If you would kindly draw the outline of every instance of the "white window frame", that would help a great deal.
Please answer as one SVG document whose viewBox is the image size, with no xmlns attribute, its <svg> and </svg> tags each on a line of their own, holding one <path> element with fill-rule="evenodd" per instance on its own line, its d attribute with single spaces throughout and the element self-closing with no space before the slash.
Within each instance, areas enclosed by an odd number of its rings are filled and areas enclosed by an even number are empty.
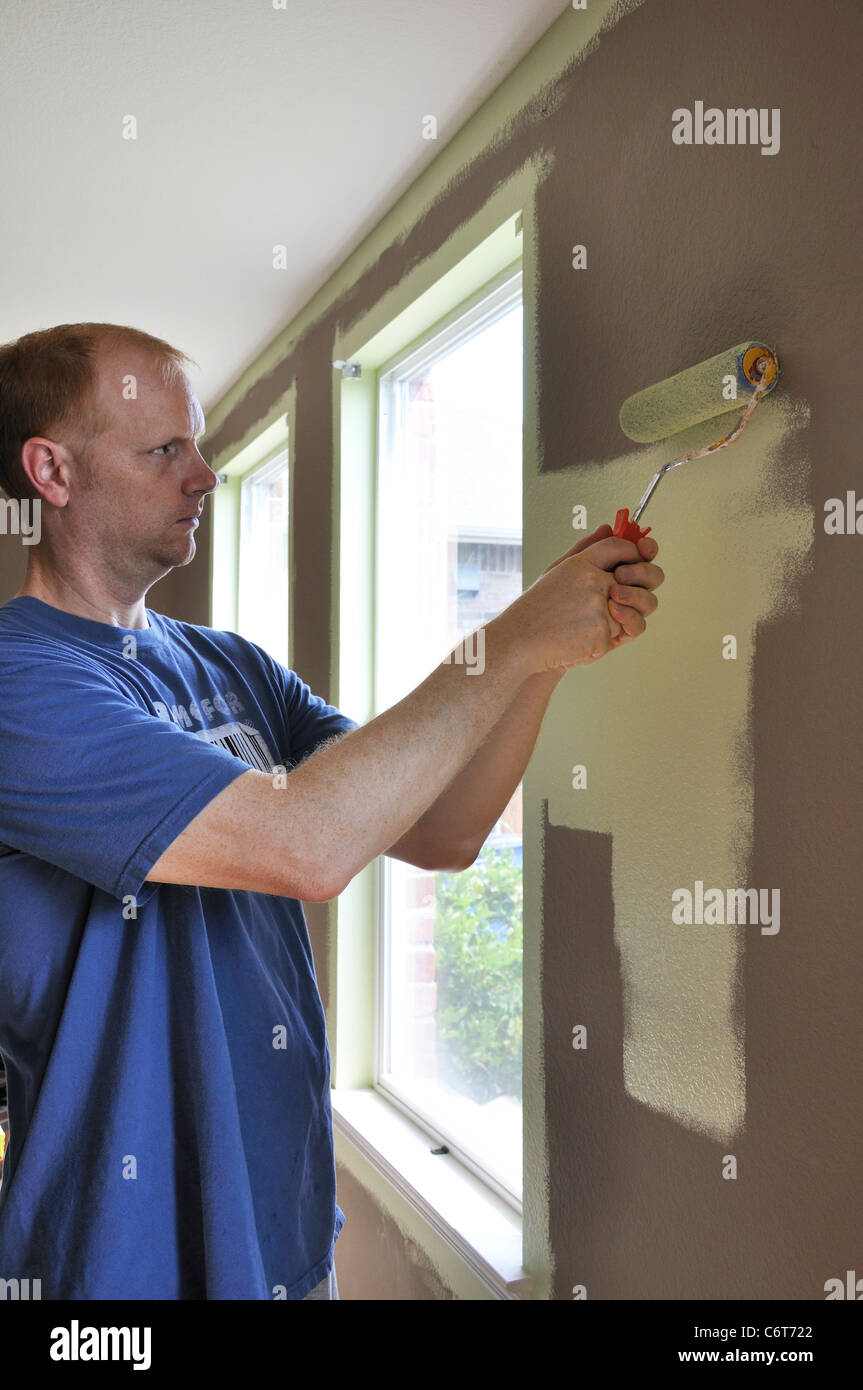
<svg viewBox="0 0 863 1390">
<path fill-rule="evenodd" d="M 238 548 L 236 601 L 237 605 L 237 632 L 245 636 L 241 627 L 243 616 L 243 551 L 246 534 L 244 520 L 244 509 L 245 495 L 249 487 L 265 482 L 287 470 L 288 492 L 288 575 L 292 573 L 293 559 L 292 467 L 289 447 L 287 443 L 264 462 L 248 468 L 239 478 Z M 288 597 L 288 639 L 286 664 L 290 666 L 290 655 L 293 649 L 293 621 L 291 585 L 289 578 Z"/>
<path fill-rule="evenodd" d="M 328 910 L 330 977 L 327 1023 L 333 1060 L 332 1098 L 336 1160 L 362 1185 L 439 1270 L 458 1299 L 529 1299 L 535 1283 L 524 1267 L 526 1237 L 541 1287 L 547 1276 L 543 1250 L 547 1241 L 547 1203 L 542 1158 L 533 1137 L 542 1133 L 544 1111 L 541 1061 L 534 1015 L 539 1003 L 539 949 L 536 935 L 525 932 L 525 1040 L 524 1063 L 525 1183 L 536 1182 L 524 1216 L 451 1154 L 432 1156 L 431 1136 L 374 1086 L 376 1001 L 375 934 L 378 860 L 360 872 Z M 377 372 L 398 353 L 427 339 L 429 329 L 460 311 L 506 269 L 524 268 L 524 477 L 532 477 L 537 464 L 535 380 L 536 308 L 535 197 L 541 167 L 528 163 L 494 193 L 473 218 L 459 226 L 441 247 L 416 265 L 361 317 L 335 329 L 332 358 L 341 379 L 333 393 L 333 438 L 336 444 L 331 651 L 333 701 L 363 724 L 373 718 L 374 490 L 377 465 Z M 539 912 L 536 862 L 525 884 L 525 915 Z"/>
<path fill-rule="evenodd" d="M 379 512 L 377 484 L 381 450 L 392 447 L 394 431 L 397 426 L 395 400 L 399 380 L 419 372 L 490 326 L 523 303 L 523 270 L 509 267 L 457 307 L 421 341 L 382 364 L 377 373 L 377 395 L 379 407 L 375 477 L 375 556 L 380 544 Z M 435 1140 L 435 1147 L 446 1146 L 450 1154 L 521 1215 L 522 1199 L 465 1148 L 463 1139 L 422 1108 L 408 1093 L 382 1077 L 388 1047 L 387 1024 L 384 1005 L 390 994 L 389 962 L 386 947 L 389 925 L 386 886 L 387 866 L 384 855 L 375 860 L 375 1038 L 374 1089 Z M 380 600 L 380 587 L 375 585 L 375 613 Z M 377 686 L 377 647 L 373 683 Z M 512 539 L 522 541 L 522 532 Z"/>
<path fill-rule="evenodd" d="M 210 561 L 210 603 L 209 624 L 215 628 L 239 632 L 241 527 L 242 521 L 241 493 L 243 481 L 257 471 L 265 469 L 279 457 L 287 461 L 288 469 L 289 566 L 293 574 L 294 475 L 293 450 L 295 407 L 295 386 L 293 385 L 267 418 L 256 425 L 231 457 L 214 461 L 221 482 L 212 499 L 212 539 Z M 289 594 L 288 646 L 290 667 L 293 663 L 293 638 L 294 630 L 293 587 L 291 583 Z"/>
</svg>

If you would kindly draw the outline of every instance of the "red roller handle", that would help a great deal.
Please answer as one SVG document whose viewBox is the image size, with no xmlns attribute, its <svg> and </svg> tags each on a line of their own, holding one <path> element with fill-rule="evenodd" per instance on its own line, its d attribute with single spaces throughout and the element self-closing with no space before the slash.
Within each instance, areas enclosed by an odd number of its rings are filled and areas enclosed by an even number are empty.
<svg viewBox="0 0 863 1390">
<path fill-rule="evenodd" d="M 630 540 L 634 542 L 646 536 L 652 528 L 643 529 L 635 522 L 629 520 L 629 509 L 625 507 L 618 510 L 612 530 L 616 537 Z"/>
</svg>

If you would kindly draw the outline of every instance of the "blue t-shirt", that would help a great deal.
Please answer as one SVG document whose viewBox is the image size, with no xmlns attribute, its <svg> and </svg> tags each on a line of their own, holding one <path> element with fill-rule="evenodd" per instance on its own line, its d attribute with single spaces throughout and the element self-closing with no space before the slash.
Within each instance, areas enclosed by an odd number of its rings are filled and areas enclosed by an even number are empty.
<svg viewBox="0 0 863 1390">
<path fill-rule="evenodd" d="M 358 727 L 259 647 L 235 634 L 183 623 L 147 610 L 148 629 L 128 630 L 74 616 L 27 595 L 0 605 L 0 1049 L 7 1069 L 10 1139 L 0 1193 L 0 1278 L 41 1279 L 42 1299 L 301 1299 L 328 1274 L 344 1216 L 336 1202 L 328 1044 L 306 923 L 300 902 L 269 894 L 150 883 L 146 875 L 170 843 L 215 796 L 248 769 L 289 769 L 326 739 Z"/>
</svg>

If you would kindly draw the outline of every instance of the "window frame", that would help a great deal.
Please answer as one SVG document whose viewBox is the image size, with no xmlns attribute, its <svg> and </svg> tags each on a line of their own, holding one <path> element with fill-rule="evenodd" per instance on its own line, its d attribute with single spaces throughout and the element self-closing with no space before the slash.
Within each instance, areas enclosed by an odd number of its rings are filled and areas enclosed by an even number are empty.
<svg viewBox="0 0 863 1390">
<path fill-rule="evenodd" d="M 336 1161 L 424 1253 L 459 1299 L 524 1300 L 545 1289 L 549 1278 L 547 1168 L 543 1144 L 545 1105 L 541 1046 L 541 940 L 538 931 L 524 932 L 524 1217 L 451 1155 L 432 1155 L 428 1134 L 373 1088 L 375 993 L 374 946 L 375 888 L 379 859 L 362 870 L 326 910 L 330 967 L 326 1013 L 332 1060 L 332 1107 Z M 360 315 L 336 322 L 331 355 L 337 378 L 331 399 L 334 448 L 330 692 L 335 704 L 364 724 L 374 716 L 369 669 L 374 646 L 371 594 L 375 571 L 370 504 L 374 472 L 376 403 L 372 381 L 378 366 L 420 338 L 507 268 L 521 267 L 524 275 L 523 485 L 533 484 L 541 454 L 537 429 L 537 303 L 536 200 L 545 165 L 529 159 L 429 253 L 421 256 Z M 535 789 L 525 804 L 525 921 L 539 921 L 541 910 L 541 859 L 535 846 L 542 808 Z M 537 567 L 536 539 L 524 520 L 523 573 L 529 577 Z"/>
<path fill-rule="evenodd" d="M 293 570 L 293 471 L 289 438 L 284 443 L 269 453 L 263 461 L 251 465 L 237 476 L 239 492 L 237 522 L 238 526 L 236 592 L 237 631 L 244 636 L 241 630 L 243 599 L 243 552 L 245 535 L 244 514 L 244 495 L 248 487 L 267 481 L 285 471 L 287 475 L 287 505 L 288 509 L 287 544 L 287 569 L 289 578 L 287 612 L 287 653 L 284 664 L 290 668 L 293 649 L 293 586 L 290 580 Z"/>
<path fill-rule="evenodd" d="M 289 572 L 293 578 L 294 532 L 294 448 L 295 386 L 292 385 L 275 410 L 250 430 L 250 435 L 230 458 L 214 460 L 220 483 L 212 498 L 212 541 L 210 549 L 210 586 L 209 626 L 239 633 L 240 587 L 240 559 L 242 524 L 241 493 L 244 480 L 260 469 L 264 469 L 283 454 L 288 468 L 288 524 Z M 293 586 L 289 585 L 288 626 L 288 664 L 292 669 L 294 623 Z"/>
<path fill-rule="evenodd" d="M 377 558 L 381 541 L 379 491 L 381 450 L 392 447 L 393 431 L 397 428 L 396 393 L 403 377 L 415 374 L 472 339 L 519 306 L 524 312 L 524 274 L 521 262 L 499 272 L 422 335 L 378 366 L 373 378 L 377 410 L 373 511 L 373 552 Z M 434 1140 L 436 1148 L 442 1147 L 521 1216 L 523 1199 L 467 1149 L 462 1138 L 397 1086 L 382 1078 L 388 1043 L 385 1003 L 390 993 L 390 964 L 387 949 L 389 922 L 386 883 L 389 871 L 385 854 L 375 860 L 374 903 L 375 977 L 373 1089 Z M 378 645 L 376 641 L 372 665 L 372 706 L 378 712 Z M 375 622 L 380 600 L 380 584 L 376 566 L 373 602 Z M 523 548 L 523 523 L 517 539 Z M 522 1144 L 523 1140 L 524 1111 L 522 1106 Z"/>
</svg>

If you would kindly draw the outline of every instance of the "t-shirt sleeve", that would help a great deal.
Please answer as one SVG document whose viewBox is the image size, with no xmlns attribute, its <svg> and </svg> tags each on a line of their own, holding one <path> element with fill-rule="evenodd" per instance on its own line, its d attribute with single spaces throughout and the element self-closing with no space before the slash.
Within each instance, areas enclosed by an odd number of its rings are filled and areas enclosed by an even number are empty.
<svg viewBox="0 0 863 1390">
<path fill-rule="evenodd" d="M 301 762 L 325 742 L 336 736 L 341 736 L 359 727 L 357 722 L 313 693 L 308 685 L 293 672 L 285 672 L 291 679 L 287 707 L 287 725 L 293 766 Z"/>
<path fill-rule="evenodd" d="M 253 654 L 262 667 L 267 680 L 274 689 L 283 719 L 283 744 L 289 751 L 289 768 L 294 768 L 322 744 L 335 737 L 343 735 L 359 727 L 357 721 L 312 692 L 311 688 L 297 673 L 283 665 L 257 644 L 232 634 L 232 638 L 241 644 L 247 655 Z"/>
<path fill-rule="evenodd" d="M 97 667 L 42 662 L 4 670 L 0 717 L 0 841 L 12 849 L 40 858 L 119 898 L 139 893 L 154 863 L 203 807 L 250 766 L 224 749 L 207 742 L 146 710 Z"/>
</svg>

